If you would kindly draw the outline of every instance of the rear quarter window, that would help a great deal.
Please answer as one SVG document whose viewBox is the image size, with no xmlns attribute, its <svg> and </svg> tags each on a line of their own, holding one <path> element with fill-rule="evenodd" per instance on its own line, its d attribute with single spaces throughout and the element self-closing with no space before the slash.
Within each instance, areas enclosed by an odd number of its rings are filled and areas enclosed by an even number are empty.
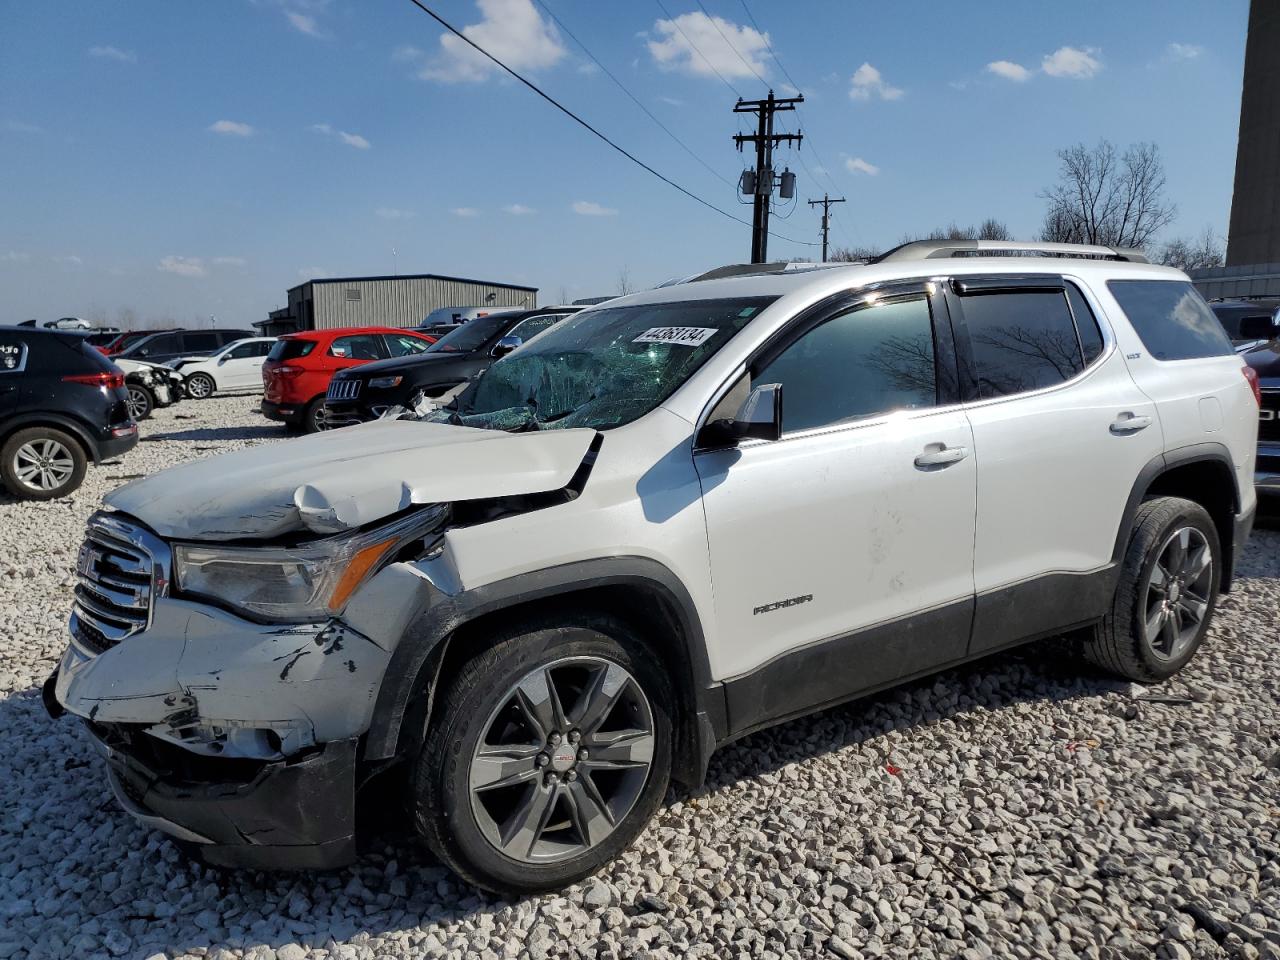
<svg viewBox="0 0 1280 960">
<path fill-rule="evenodd" d="M 1184 281 L 1136 280 L 1111 280 L 1106 284 L 1135 329 L 1147 350 L 1157 360 L 1168 361 L 1232 355 L 1235 350 L 1215 315 L 1191 283 Z"/>
</svg>

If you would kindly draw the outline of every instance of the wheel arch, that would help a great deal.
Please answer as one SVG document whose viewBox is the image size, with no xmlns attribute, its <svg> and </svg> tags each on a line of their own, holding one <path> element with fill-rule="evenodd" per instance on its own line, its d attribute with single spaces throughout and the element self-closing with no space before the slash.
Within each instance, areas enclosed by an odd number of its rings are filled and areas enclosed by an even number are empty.
<svg viewBox="0 0 1280 960">
<path fill-rule="evenodd" d="M 677 702 L 672 776 L 690 787 L 702 783 L 710 754 L 727 729 L 722 685 L 712 682 L 703 630 L 691 597 L 676 575 L 659 562 L 643 557 L 614 557 L 568 564 L 507 579 L 450 597 L 431 605 L 412 623 L 394 652 L 376 699 L 365 747 L 365 758 L 376 760 L 402 756 L 418 746 L 430 720 L 438 686 L 468 657 L 468 640 L 494 626 L 553 613 L 599 612 L 623 619 L 656 648 L 669 667 Z"/>
<path fill-rule="evenodd" d="M 95 463 L 100 461 L 98 444 L 86 427 L 70 416 L 52 412 L 32 412 L 8 418 L 0 429 L 0 444 L 6 443 L 10 436 L 22 429 L 45 426 L 61 430 L 70 434 L 79 442 L 89 460 Z"/>
<path fill-rule="evenodd" d="M 1157 496 L 1176 496 L 1198 503 L 1206 509 L 1213 521 L 1218 534 L 1221 551 L 1221 590 L 1229 591 L 1234 574 L 1236 519 L 1241 507 L 1241 496 L 1229 449 L 1219 442 L 1204 442 L 1164 453 L 1148 462 L 1138 476 L 1126 505 L 1114 547 L 1113 561 L 1122 561 L 1132 533 L 1135 515 L 1143 502 Z"/>
</svg>

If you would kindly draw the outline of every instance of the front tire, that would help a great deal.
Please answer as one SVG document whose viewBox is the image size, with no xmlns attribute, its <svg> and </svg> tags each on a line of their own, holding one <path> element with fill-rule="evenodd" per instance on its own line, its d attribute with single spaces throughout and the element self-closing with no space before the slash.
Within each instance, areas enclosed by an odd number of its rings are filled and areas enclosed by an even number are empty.
<svg viewBox="0 0 1280 960">
<path fill-rule="evenodd" d="M 127 387 L 128 396 L 127 405 L 131 418 L 136 422 L 140 422 L 150 417 L 155 406 L 155 397 L 148 388 L 139 384 L 129 383 Z"/>
<path fill-rule="evenodd" d="M 1220 581 L 1220 546 L 1216 527 L 1203 507 L 1189 500 L 1163 496 L 1143 503 L 1137 513 L 1112 607 L 1092 641 L 1085 644 L 1084 653 L 1091 662 L 1113 674 L 1140 683 L 1157 683 L 1175 675 L 1191 660 L 1207 632 L 1216 603 Z"/>
<path fill-rule="evenodd" d="M 186 394 L 193 399 L 206 399 L 214 395 L 216 391 L 216 384 L 212 377 L 203 373 L 196 373 L 185 379 Z"/>
<path fill-rule="evenodd" d="M 23 499 L 38 500 L 51 500 L 68 495 L 78 488 L 82 482 L 87 468 L 87 455 L 79 441 L 64 431 L 49 427 L 35 427 L 15 431 L 0 448 L 0 478 L 11 493 Z"/>
<path fill-rule="evenodd" d="M 415 826 L 429 847 L 465 880 L 501 894 L 518 895 L 560 888 L 596 872 L 630 844 L 653 816 L 666 790 L 671 766 L 673 696 L 659 658 L 623 623 L 607 616 L 579 617 L 503 631 L 447 681 L 424 745 L 412 765 L 411 800 Z"/>
</svg>

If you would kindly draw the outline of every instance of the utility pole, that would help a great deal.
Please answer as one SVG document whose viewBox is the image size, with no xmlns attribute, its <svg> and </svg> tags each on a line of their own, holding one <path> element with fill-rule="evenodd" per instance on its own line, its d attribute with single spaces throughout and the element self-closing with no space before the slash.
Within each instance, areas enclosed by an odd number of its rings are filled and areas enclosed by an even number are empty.
<svg viewBox="0 0 1280 960">
<path fill-rule="evenodd" d="M 819 204 L 823 206 L 823 212 L 821 228 L 822 232 L 822 262 L 828 262 L 829 216 L 829 208 L 832 203 L 846 202 L 845 198 L 832 199 L 825 192 L 822 200 L 809 200 L 808 205 L 814 206 Z"/>
<path fill-rule="evenodd" d="M 734 107 L 734 113 L 756 113 L 758 118 L 758 128 L 756 134 L 737 134 L 733 138 L 740 152 L 744 143 L 753 143 L 756 151 L 756 166 L 754 171 L 745 171 L 741 183 L 742 192 L 754 194 L 751 263 L 761 263 L 767 260 L 767 244 L 771 197 L 775 184 L 772 159 L 773 146 L 783 142 L 798 144 L 803 140 L 803 134 L 775 134 L 773 120 L 775 112 L 794 111 L 796 104 L 804 102 L 803 96 L 777 99 L 770 90 L 767 99 L 747 101 L 739 99 Z M 788 198 L 794 195 L 795 176 L 787 169 L 782 175 L 780 196 Z"/>
</svg>

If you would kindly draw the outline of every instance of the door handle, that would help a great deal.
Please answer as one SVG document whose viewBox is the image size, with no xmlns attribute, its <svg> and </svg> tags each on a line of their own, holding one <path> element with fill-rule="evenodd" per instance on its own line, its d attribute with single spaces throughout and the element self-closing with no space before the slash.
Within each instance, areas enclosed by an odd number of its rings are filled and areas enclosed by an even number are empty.
<svg viewBox="0 0 1280 960">
<path fill-rule="evenodd" d="M 1150 416 L 1138 416 L 1127 412 L 1119 415 L 1109 428 L 1111 433 L 1121 435 L 1135 433 L 1151 425 L 1154 419 Z"/>
<path fill-rule="evenodd" d="M 941 443 L 935 443 L 927 446 L 924 452 L 915 457 L 914 462 L 916 467 L 924 469 L 935 467 L 944 467 L 962 460 L 968 456 L 969 452 L 968 447 L 949 447 Z"/>
</svg>

